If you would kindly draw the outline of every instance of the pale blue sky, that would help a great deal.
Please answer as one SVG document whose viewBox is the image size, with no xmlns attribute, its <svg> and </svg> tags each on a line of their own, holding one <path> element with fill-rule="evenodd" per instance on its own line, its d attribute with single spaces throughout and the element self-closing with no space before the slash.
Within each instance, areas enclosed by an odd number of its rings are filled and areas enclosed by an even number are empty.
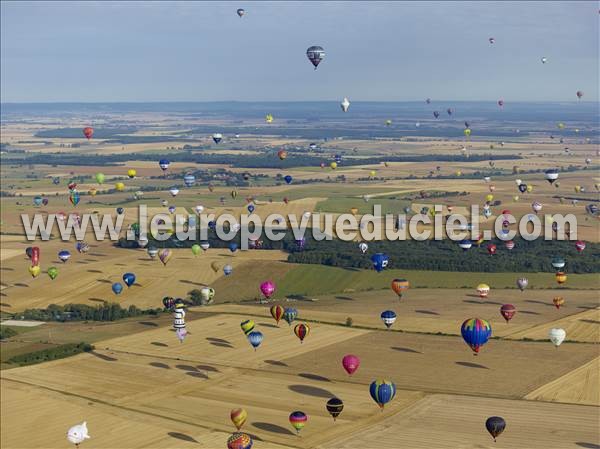
<svg viewBox="0 0 600 449">
<path fill-rule="evenodd" d="M 325 2 L 201 2 L 41 2 L 3 1 L 1 8 L 1 101 L 99 101 L 334 100 L 347 96 L 354 100 L 421 100 L 427 97 L 449 100 L 495 100 L 516 101 L 537 100 L 574 101 L 577 89 L 585 92 L 584 99 L 598 101 L 599 77 L 599 2 Z M 324 46 L 327 56 L 315 73 L 304 52 L 311 44 Z M 238 6 L 248 11 L 241 20 L 236 14 Z M 493 46 L 487 42 L 491 35 L 497 40 Z M 540 62 L 542 55 L 548 58 L 547 65 Z"/>
</svg>

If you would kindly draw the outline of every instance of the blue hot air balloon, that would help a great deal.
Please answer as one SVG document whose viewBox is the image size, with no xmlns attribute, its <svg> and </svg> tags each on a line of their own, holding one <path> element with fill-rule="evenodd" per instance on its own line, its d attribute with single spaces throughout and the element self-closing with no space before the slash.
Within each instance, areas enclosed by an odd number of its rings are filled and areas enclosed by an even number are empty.
<svg viewBox="0 0 600 449">
<path fill-rule="evenodd" d="M 337 153 L 334 157 L 334 159 L 337 164 L 341 164 L 342 160 L 342 155 L 338 154 Z"/>
<path fill-rule="evenodd" d="M 465 251 L 469 250 L 472 246 L 473 244 L 471 240 L 466 239 L 459 241 L 459 246 Z"/>
<path fill-rule="evenodd" d="M 192 187 L 195 183 L 196 179 L 194 175 L 188 174 L 187 173 L 184 177 L 184 182 L 187 187 Z"/>
<path fill-rule="evenodd" d="M 123 287 L 121 283 L 117 282 L 112 284 L 112 291 L 117 295 L 121 294 Z"/>
<path fill-rule="evenodd" d="M 134 273 L 127 272 L 122 277 L 125 284 L 129 287 L 135 283 L 136 277 Z"/>
<path fill-rule="evenodd" d="M 60 182 L 60 178 L 56 177 L 54 179 L 53 177 L 53 181 L 52 179 L 53 184 L 58 185 Z"/>
<path fill-rule="evenodd" d="M 395 312 L 391 310 L 387 310 L 383 312 L 382 312 L 380 316 L 382 320 L 388 329 L 391 327 L 396 320 L 397 316 Z"/>
<path fill-rule="evenodd" d="M 214 230 L 216 229 L 216 222 L 213 220 L 212 220 L 208 222 L 208 225 L 209 229 Z"/>
<path fill-rule="evenodd" d="M 59 259 L 64 263 L 66 263 L 69 259 L 71 256 L 70 252 L 66 250 L 63 250 L 58 253 L 58 255 Z"/>
<path fill-rule="evenodd" d="M 34 205 L 38 207 L 42 205 L 43 199 L 41 196 L 37 196 L 33 198 Z"/>
<path fill-rule="evenodd" d="M 396 393 L 396 387 L 394 383 L 388 380 L 383 379 L 379 379 L 372 382 L 369 388 L 372 399 L 383 409 L 385 404 L 391 401 L 394 397 Z"/>
<path fill-rule="evenodd" d="M 389 262 L 389 258 L 386 254 L 382 253 L 375 253 L 371 258 L 372 263 L 374 268 L 377 272 L 381 272 L 384 268 L 386 268 Z"/>
<path fill-rule="evenodd" d="M 290 326 L 293 321 L 294 321 L 298 314 L 297 310 L 293 308 L 285 308 L 283 314 L 283 318 Z"/>
<path fill-rule="evenodd" d="M 237 251 L 238 247 L 237 243 L 233 242 L 232 241 L 229 245 L 229 249 L 232 253 L 236 251 Z"/>
<path fill-rule="evenodd" d="M 491 325 L 488 321 L 477 318 L 472 318 L 464 321 L 461 327 L 461 334 L 464 340 L 471 348 L 476 356 L 479 351 L 480 347 L 484 345 L 488 340 L 492 333 Z"/>
<path fill-rule="evenodd" d="M 119 215 L 123 214 L 124 210 L 124 208 L 122 207 L 118 207 L 117 209 L 116 207 L 116 211 Z"/>
<path fill-rule="evenodd" d="M 293 179 L 292 176 L 288 175 L 287 174 L 284 178 L 284 179 L 286 183 L 286 184 L 290 184 L 291 183 Z"/>
<path fill-rule="evenodd" d="M 261 344 L 263 339 L 263 335 L 261 332 L 257 331 L 253 331 L 248 334 L 247 338 L 249 342 L 253 347 L 256 352 L 256 348 Z"/>
<path fill-rule="evenodd" d="M 254 212 L 255 208 L 256 207 L 252 204 L 249 204 L 247 207 L 247 209 L 251 215 Z"/>
<path fill-rule="evenodd" d="M 161 159 L 159 162 L 159 167 L 160 165 L 161 170 L 166 171 L 169 167 L 170 166 L 170 162 L 166 159 Z"/>
</svg>

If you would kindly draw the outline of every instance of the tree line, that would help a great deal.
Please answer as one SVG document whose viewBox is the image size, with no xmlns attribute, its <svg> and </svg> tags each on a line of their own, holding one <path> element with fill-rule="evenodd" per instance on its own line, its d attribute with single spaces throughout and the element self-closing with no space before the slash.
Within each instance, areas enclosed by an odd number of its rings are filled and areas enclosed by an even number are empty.
<svg viewBox="0 0 600 449">
<path fill-rule="evenodd" d="M 60 322 L 71 321 L 113 321 L 125 318 L 147 315 L 156 315 L 162 312 L 162 308 L 148 309 L 141 309 L 132 304 L 127 308 L 122 307 L 117 303 L 106 303 L 96 306 L 92 306 L 84 304 L 72 304 L 60 305 L 52 304 L 44 309 L 27 309 L 19 316 L 26 320 L 45 321 L 56 321 Z"/>
</svg>

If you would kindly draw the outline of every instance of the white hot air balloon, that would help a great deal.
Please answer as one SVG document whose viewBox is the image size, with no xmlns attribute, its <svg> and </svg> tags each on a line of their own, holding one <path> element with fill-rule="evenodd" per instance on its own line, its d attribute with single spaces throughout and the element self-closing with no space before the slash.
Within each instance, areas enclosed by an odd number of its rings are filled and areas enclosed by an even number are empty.
<svg viewBox="0 0 600 449">
<path fill-rule="evenodd" d="M 548 60 L 546 57 L 542 57 L 541 60 L 541 61 L 544 65 Z"/>
<path fill-rule="evenodd" d="M 87 439 L 90 439 L 90 436 L 88 434 L 87 424 L 85 420 L 83 423 L 73 426 L 67 430 L 67 440 L 77 446 Z"/>
<path fill-rule="evenodd" d="M 204 206 L 200 205 L 196 205 L 198 206 L 195 206 L 195 210 L 198 215 L 200 215 L 204 210 Z"/>
<path fill-rule="evenodd" d="M 179 189 L 175 187 L 173 187 L 169 190 L 170 192 L 170 194 L 174 197 L 179 193 Z"/>
<path fill-rule="evenodd" d="M 348 98 L 344 97 L 343 101 L 340 104 L 340 106 L 343 112 L 347 112 L 349 108 L 350 104 Z"/>
<path fill-rule="evenodd" d="M 565 339 L 566 337 L 566 332 L 564 329 L 560 328 L 552 328 L 549 332 L 549 336 L 550 340 L 554 346 L 558 348 Z"/>
<path fill-rule="evenodd" d="M 368 249 L 368 244 L 364 242 L 362 242 L 358 245 L 360 250 L 364 255 Z"/>
</svg>

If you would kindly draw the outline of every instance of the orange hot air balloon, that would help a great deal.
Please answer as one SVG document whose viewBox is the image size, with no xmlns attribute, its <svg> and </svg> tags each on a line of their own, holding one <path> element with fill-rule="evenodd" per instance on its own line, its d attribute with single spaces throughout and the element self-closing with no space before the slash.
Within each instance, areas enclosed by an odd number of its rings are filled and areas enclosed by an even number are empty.
<svg viewBox="0 0 600 449">
<path fill-rule="evenodd" d="M 245 409 L 241 408 L 237 408 L 232 410 L 231 409 L 230 416 L 231 420 L 236 427 L 238 431 L 240 430 L 247 420 L 247 413 Z"/>
<path fill-rule="evenodd" d="M 83 133 L 85 137 L 89 140 L 92 138 L 94 131 L 92 127 L 86 127 L 83 129 Z"/>
<path fill-rule="evenodd" d="M 563 305 L 565 301 L 563 297 L 558 296 L 553 298 L 553 302 L 554 306 L 558 309 Z"/>
<path fill-rule="evenodd" d="M 279 324 L 279 322 L 282 318 L 284 313 L 284 309 L 282 306 L 278 305 L 274 305 L 270 308 L 270 312 L 273 318 L 276 320 L 277 324 Z"/>
<path fill-rule="evenodd" d="M 408 280 L 404 279 L 394 279 L 391 284 L 391 287 L 394 292 L 398 295 L 399 299 L 401 299 L 403 294 L 408 290 L 410 285 Z"/>
<path fill-rule="evenodd" d="M 287 155 L 287 153 L 286 151 L 282 149 L 283 150 L 279 150 L 277 154 L 280 159 L 281 160 L 282 160 L 286 159 Z"/>
<path fill-rule="evenodd" d="M 358 212 L 358 208 L 354 207 L 350 209 L 350 210 L 352 214 L 352 215 L 356 215 Z"/>
<path fill-rule="evenodd" d="M 567 276 L 564 272 L 560 272 L 560 271 L 556 273 L 556 280 L 559 285 L 565 284 L 567 280 Z"/>
</svg>

